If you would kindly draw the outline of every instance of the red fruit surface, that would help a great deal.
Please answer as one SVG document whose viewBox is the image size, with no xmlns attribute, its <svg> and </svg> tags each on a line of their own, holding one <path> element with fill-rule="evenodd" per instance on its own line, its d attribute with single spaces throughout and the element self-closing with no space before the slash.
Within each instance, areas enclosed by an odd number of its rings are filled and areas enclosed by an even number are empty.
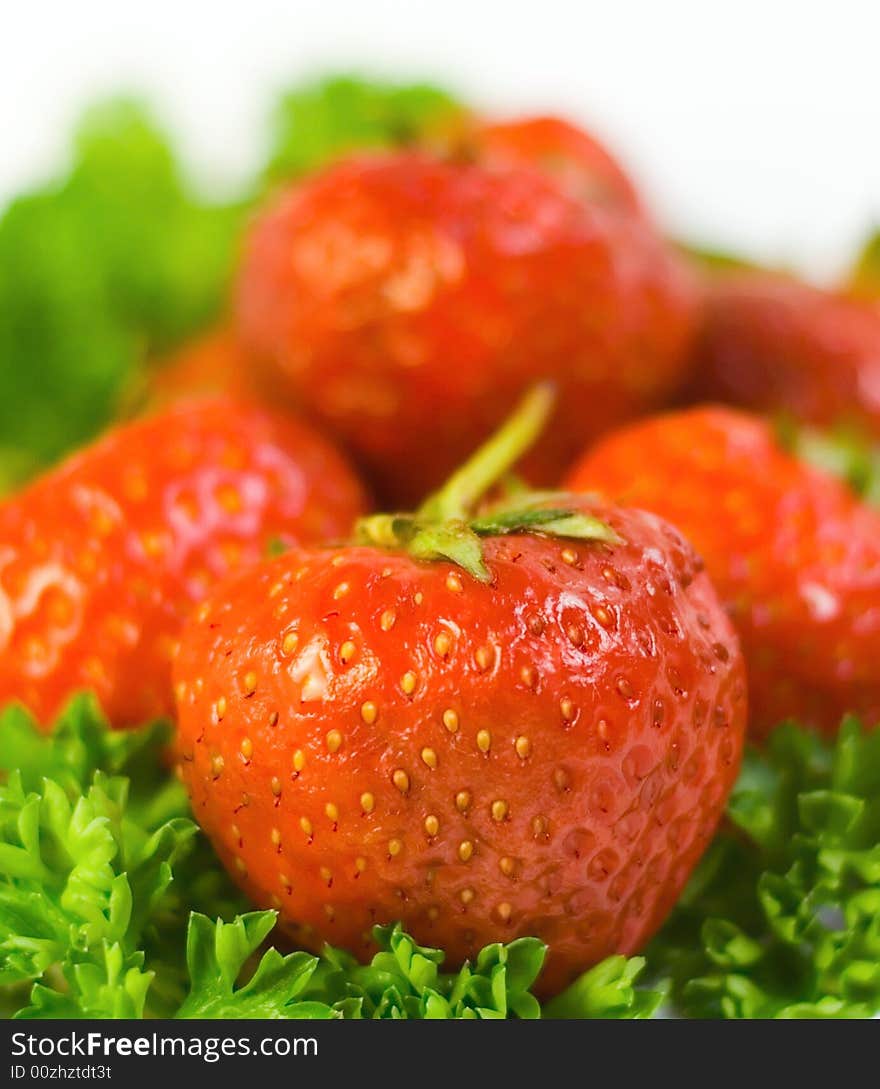
<svg viewBox="0 0 880 1089">
<path fill-rule="evenodd" d="M 880 437 L 880 306 L 844 295 L 823 291 L 782 275 L 751 271 L 738 271 L 713 278 L 708 287 L 704 325 L 697 344 L 692 397 L 697 400 L 717 400 L 761 411 L 781 413 L 818 425 L 856 425 Z"/>
<path fill-rule="evenodd" d="M 485 167 L 402 154 L 347 161 L 288 191 L 256 220 L 248 242 L 238 288 L 238 325 L 247 346 L 311 416 L 321 421 L 365 466 L 389 505 L 409 505 L 437 485 L 503 418 L 524 390 L 544 376 L 557 380 L 561 393 L 556 417 L 529 463 L 534 480 L 552 484 L 585 440 L 657 403 L 680 382 L 689 352 L 696 298 L 689 272 L 643 221 L 573 199 L 553 180 L 531 167 Z"/>
<path fill-rule="evenodd" d="M 654 511 L 678 526 L 704 557 L 707 569 L 740 634 L 749 670 L 750 731 L 759 738 L 788 716 L 832 733 L 845 712 L 860 714 L 868 727 L 880 722 L 880 514 L 860 502 L 845 484 L 782 450 L 770 425 L 746 414 L 723 408 L 705 407 L 653 419 L 608 436 L 587 454 L 568 477 L 568 487 L 603 491 L 622 502 Z"/>
<path fill-rule="evenodd" d="M 642 215 L 642 206 L 633 183 L 608 150 L 591 134 L 563 119 L 551 116 L 536 116 L 498 122 L 486 122 L 479 126 L 473 136 L 476 157 L 484 165 L 506 162 L 528 163 L 553 176 L 567 193 L 579 200 L 598 204 L 636 215 Z"/>
<path fill-rule="evenodd" d="M 220 397 L 190 404 L 115 430 L 0 506 L 0 702 L 22 700 L 43 723 L 48 723 L 75 690 L 92 688 L 113 725 L 126 727 L 173 711 L 170 665 L 183 617 L 221 575 L 263 556 L 271 539 L 312 541 L 346 535 L 363 505 L 361 489 L 339 455 L 308 427 Z"/>
<path fill-rule="evenodd" d="M 223 583 L 189 622 L 175 666 L 181 767 L 195 813 L 232 874 L 257 904 L 275 907 L 297 940 L 316 949 L 324 939 L 368 956 L 373 924 L 401 920 L 418 941 L 444 948 L 454 964 L 491 941 L 536 934 L 551 945 L 543 986 L 551 991 L 609 953 L 637 951 L 663 921 L 716 827 L 739 764 L 746 714 L 744 669 L 737 639 L 696 556 L 679 534 L 653 515 L 604 506 L 573 496 L 573 507 L 598 516 L 616 530 L 619 544 L 568 542 L 528 535 L 487 538 L 483 553 L 494 582 L 482 584 L 448 562 L 420 563 L 402 554 L 360 545 L 336 551 L 299 549 Z"/>
<path fill-rule="evenodd" d="M 195 396 L 220 393 L 251 402 L 265 400 L 265 391 L 259 375 L 233 331 L 224 327 L 218 327 L 185 345 L 169 358 L 157 361 L 151 366 L 147 394 L 149 404 L 164 405 Z"/>
</svg>

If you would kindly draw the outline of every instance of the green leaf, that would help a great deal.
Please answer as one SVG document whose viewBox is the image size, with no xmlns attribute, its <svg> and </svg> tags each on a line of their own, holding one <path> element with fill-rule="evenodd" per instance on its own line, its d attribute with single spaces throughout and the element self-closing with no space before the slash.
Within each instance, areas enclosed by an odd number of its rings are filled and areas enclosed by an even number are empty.
<svg viewBox="0 0 880 1089">
<path fill-rule="evenodd" d="M 875 230 L 868 239 L 858 257 L 850 278 L 849 289 L 858 296 L 869 300 L 876 301 L 880 300 L 880 230 Z"/>
<path fill-rule="evenodd" d="M 426 83 L 399 84 L 353 76 L 333 76 L 292 89 L 283 95 L 275 113 L 273 142 L 268 175 L 272 179 L 296 177 L 322 167 L 335 158 L 361 148 L 379 149 L 412 144 L 455 121 L 463 112 L 463 107 L 446 91 Z"/>
<path fill-rule="evenodd" d="M 647 954 L 654 971 L 671 977 L 673 1001 L 686 1015 L 705 1017 L 863 1017 L 880 1011 L 880 733 L 866 732 L 850 717 L 832 742 L 788 723 L 773 734 L 761 752 L 750 749 L 728 807 L 728 827 L 718 835 L 672 917 Z"/>
<path fill-rule="evenodd" d="M 127 954 L 137 951 L 148 918 L 170 883 L 172 866 L 196 830 L 191 821 L 176 817 L 149 834 L 127 822 L 123 815 L 126 793 L 123 783 L 98 771 L 86 792 L 71 800 L 59 783 L 45 778 L 39 791 L 25 792 L 20 772 L 15 771 L 0 789 L 0 982 L 7 984 L 37 979 L 55 963 L 65 961 L 71 951 L 80 952 L 101 948 L 104 943 L 117 943 Z"/>
<path fill-rule="evenodd" d="M 545 1006 L 544 1017 L 590 1019 L 600 1018 L 641 1019 L 651 1017 L 663 1000 L 663 993 L 659 991 L 638 990 L 635 985 L 645 966 L 645 958 L 635 957 L 611 956 L 585 974 Z"/>
<path fill-rule="evenodd" d="M 349 954 L 326 946 L 302 998 L 330 1005 L 338 1015 L 346 1018 L 397 1019 L 496 1019 L 510 1016 L 531 1020 L 542 1015 L 541 1005 L 530 990 L 540 974 L 546 947 L 535 938 L 519 938 L 508 944 L 494 943 L 484 948 L 473 963 L 466 963 L 456 972 L 442 972 L 443 951 L 417 945 L 399 925 L 375 928 L 374 935 L 380 950 L 368 965 L 359 965 Z M 653 993 L 639 991 L 632 985 L 643 963 L 614 957 L 614 974 L 627 981 L 629 991 L 625 997 L 620 984 L 613 1000 L 606 998 L 602 1007 L 606 1016 L 647 1016 L 656 1004 Z M 598 984 L 586 985 L 593 998 L 593 1008 L 599 1010 Z"/>
<path fill-rule="evenodd" d="M 63 992 L 37 983 L 31 992 L 30 1004 L 17 1013 L 16 1017 L 22 1019 L 96 1018 L 137 1019 L 144 1017 L 145 1001 L 154 976 L 142 970 L 143 955 L 136 953 L 126 956 L 118 943 L 105 945 L 93 958 L 79 960 L 73 956 L 63 971 L 67 989 Z"/>
<path fill-rule="evenodd" d="M 177 1014 L 181 1018 L 282 1019 L 292 1015 L 287 1010 L 294 999 L 306 986 L 317 964 L 316 958 L 299 952 L 283 956 L 273 949 L 266 950 L 247 982 L 237 988 L 236 982 L 247 960 L 258 948 L 275 925 L 275 912 L 252 912 L 227 923 L 197 914 L 191 915 L 187 943 L 187 962 L 191 983 L 190 992 Z M 327 1005 L 311 1003 L 308 1016 L 332 1014 Z"/>
<path fill-rule="evenodd" d="M 82 120 L 73 139 L 71 170 L 48 185 L 15 200 L 0 218 L 0 422 L 2 473 L 10 485 L 93 435 L 113 417 L 123 387 L 148 354 L 164 351 L 215 317 L 223 301 L 243 211 L 238 204 L 213 204 L 195 192 L 177 165 L 167 140 L 142 105 L 116 99 L 93 107 Z"/>
<path fill-rule="evenodd" d="M 841 429 L 831 432 L 827 432 L 797 424 L 793 421 L 782 421 L 779 426 L 784 446 L 819 469 L 843 479 L 863 501 L 880 506 L 880 446 L 868 435 L 853 428 Z"/>
<path fill-rule="evenodd" d="M 767 271 L 742 255 L 710 246 L 687 243 L 678 245 L 682 254 L 694 263 L 698 269 L 706 273 L 715 273 L 720 274 L 745 271 Z"/>
<path fill-rule="evenodd" d="M 480 536 L 492 536 L 523 532 L 535 532 L 554 537 L 619 543 L 619 537 L 608 524 L 597 518 L 563 508 L 527 509 L 499 510 L 470 522 L 470 528 Z"/>
<path fill-rule="evenodd" d="M 219 891 L 217 864 L 211 852 L 206 866 L 204 848 L 193 850 L 196 827 L 189 819 L 185 793 L 168 770 L 164 755 L 168 732 L 161 724 L 131 731 L 111 731 L 91 696 L 75 697 L 46 735 L 19 706 L 0 711 L 0 948 L 0 987 L 19 996 L 10 1009 L 24 1016 L 140 1016 L 146 1001 L 157 995 L 159 1013 L 179 1002 L 187 909 L 178 898 L 198 903 L 197 890 L 207 867 L 213 889 Z M 171 893 L 173 874 L 187 859 L 187 881 Z M 35 983 L 28 1004 L 26 986 Z M 148 954 L 154 962 L 144 968 Z"/>
<path fill-rule="evenodd" d="M 47 732 L 42 731 L 28 712 L 18 704 L 10 704 L 0 712 L 0 772 L 20 771 L 25 789 L 38 790 L 44 778 L 55 780 L 71 798 L 84 790 L 98 769 L 114 776 L 125 776 L 134 781 L 134 793 L 127 799 L 149 815 L 148 823 L 154 826 L 169 817 L 187 814 L 188 809 L 183 788 L 167 775 L 160 758 L 170 739 L 171 731 L 167 723 L 158 722 L 135 730 L 111 730 L 94 697 L 88 693 L 79 693 L 71 699 Z"/>
<path fill-rule="evenodd" d="M 536 938 L 520 938 L 501 948 L 505 950 L 504 961 L 506 968 L 506 985 L 513 994 L 528 992 L 539 976 L 546 953 L 546 946 Z M 484 954 L 482 952 L 478 958 L 478 967 Z"/>
<path fill-rule="evenodd" d="M 485 583 L 491 581 L 491 576 L 483 560 L 481 543 L 478 536 L 463 522 L 448 522 L 429 525 L 417 530 L 410 539 L 407 548 L 412 557 L 424 561 L 446 559 L 456 564 L 478 581 Z"/>
</svg>

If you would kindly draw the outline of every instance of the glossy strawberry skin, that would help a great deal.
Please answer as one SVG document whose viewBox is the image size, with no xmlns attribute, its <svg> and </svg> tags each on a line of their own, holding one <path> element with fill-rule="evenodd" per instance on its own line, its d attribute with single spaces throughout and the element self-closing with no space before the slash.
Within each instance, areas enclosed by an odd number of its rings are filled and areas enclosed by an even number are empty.
<svg viewBox="0 0 880 1089">
<path fill-rule="evenodd" d="M 707 569 L 740 634 L 748 666 L 752 734 L 759 739 L 788 716 L 833 734 L 845 712 L 859 713 L 869 727 L 880 721 L 880 514 L 859 502 L 844 484 L 781 450 L 770 425 L 745 413 L 718 407 L 703 407 L 654 419 L 610 435 L 584 456 L 567 479 L 568 487 L 603 491 L 622 502 L 654 511 L 679 527 L 705 559 Z"/>
<path fill-rule="evenodd" d="M 529 464 L 536 483 L 553 484 L 585 440 L 656 403 L 681 381 L 694 324 L 695 289 L 688 271 L 644 222 L 567 196 L 556 182 L 533 168 L 499 165 L 493 169 L 405 154 L 348 161 L 286 193 L 256 221 L 248 242 L 238 289 L 238 323 L 245 344 L 308 413 L 335 434 L 362 463 L 388 505 L 408 506 L 432 489 L 499 423 L 525 389 L 544 376 L 556 379 L 560 388 L 559 411 Z"/>
<path fill-rule="evenodd" d="M 222 397 L 191 403 L 115 430 L 0 506 L 0 702 L 22 700 L 43 723 L 48 723 L 75 690 L 93 689 L 113 726 L 127 726 L 173 712 L 170 665 L 183 617 L 217 579 L 243 564 L 262 558 L 271 539 L 310 541 L 346 535 L 363 502 L 360 487 L 338 454 L 309 428 Z"/>
<path fill-rule="evenodd" d="M 704 324 L 697 343 L 691 399 L 700 401 L 716 400 L 764 412 L 780 413 L 818 425 L 854 425 L 880 437 L 880 305 L 820 290 L 789 277 L 765 272 L 739 271 L 713 277 L 707 288 Z"/>
<path fill-rule="evenodd" d="M 613 546 L 524 536 L 488 539 L 484 555 L 495 582 L 484 586 L 447 562 L 423 563 L 365 546 L 334 551 L 297 550 L 220 586 L 188 625 L 175 667 L 181 768 L 196 814 L 229 870 L 257 904 L 275 907 L 297 940 L 316 948 L 325 940 L 368 955 L 371 925 L 401 919 L 417 940 L 444 948 L 454 964 L 491 941 L 536 934 L 552 946 L 543 986 L 552 990 L 612 951 L 640 949 L 668 913 L 716 825 L 737 772 L 745 723 L 744 671 L 737 640 L 689 544 L 654 516 L 574 502 L 611 523 L 624 542 Z"/>
<path fill-rule="evenodd" d="M 635 215 L 643 215 L 642 205 L 632 181 L 607 149 L 591 134 L 561 118 L 550 116 L 535 116 L 503 121 L 488 121 L 478 126 L 473 137 L 476 158 L 484 165 L 507 162 L 529 163 L 555 178 L 565 191 L 578 200 L 597 204 Z"/>
</svg>

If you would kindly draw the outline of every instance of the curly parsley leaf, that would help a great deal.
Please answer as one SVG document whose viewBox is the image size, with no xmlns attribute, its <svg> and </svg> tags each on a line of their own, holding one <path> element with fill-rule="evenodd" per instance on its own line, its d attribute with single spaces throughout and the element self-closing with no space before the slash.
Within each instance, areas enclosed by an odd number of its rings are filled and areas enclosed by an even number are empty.
<svg viewBox="0 0 880 1089">
<path fill-rule="evenodd" d="M 111 731 L 92 697 L 76 696 L 45 735 L 21 707 L 12 704 L 0 713 L 0 909 L 0 980 L 8 996 L 33 982 L 29 1005 L 21 993 L 18 1016 L 138 1016 L 156 972 L 143 970 L 145 952 L 156 942 L 157 921 L 167 922 L 173 871 L 192 851 L 196 827 L 189 819 L 185 792 L 162 764 L 168 728 L 158 724 L 138 731 Z M 176 921 L 182 940 L 185 912 Z"/>
<path fill-rule="evenodd" d="M 47 731 L 42 731 L 25 708 L 19 704 L 10 704 L 0 712 L 0 773 L 19 772 L 26 790 L 37 790 L 44 779 L 55 780 L 71 798 L 84 791 L 98 771 L 114 776 L 126 776 L 132 785 L 127 800 L 129 812 L 137 806 L 139 818 L 153 827 L 165 816 L 182 816 L 188 813 L 185 791 L 167 772 L 160 758 L 170 740 L 171 730 L 169 723 L 156 722 L 135 730 L 111 730 L 94 697 L 86 692 L 74 695 Z"/>
<path fill-rule="evenodd" d="M 283 956 L 272 947 L 264 953 L 247 981 L 239 986 L 235 985 L 247 961 L 258 949 L 275 925 L 276 912 L 264 911 L 240 915 L 228 924 L 193 912 L 189 922 L 186 957 L 191 985 L 189 994 L 175 1016 L 181 1018 L 197 1018 L 276 1019 L 288 1017 L 331 1018 L 334 1011 L 320 1002 L 294 1003 L 294 999 L 304 990 L 317 965 L 317 958 L 302 952 L 296 952 Z"/>
<path fill-rule="evenodd" d="M 544 1012 L 544 1017 L 587 1019 L 603 1018 L 628 1019 L 645 1019 L 653 1016 L 665 997 L 662 989 L 643 989 L 635 986 L 646 965 L 645 957 L 611 956 L 584 974 L 546 1006 Z"/>
<path fill-rule="evenodd" d="M 102 1019 L 111 1018 L 138 1019 L 143 1017 L 147 995 L 153 980 L 153 973 L 142 970 L 143 955 L 138 952 L 125 956 L 121 944 L 105 944 L 93 954 L 81 956 L 73 954 L 63 966 L 63 987 L 51 987 L 38 983 L 32 989 L 29 1004 L 15 1014 L 17 1019 Z"/>
<path fill-rule="evenodd" d="M 442 972 L 443 951 L 418 945 L 399 925 L 375 928 L 374 937 L 381 950 L 364 966 L 345 951 L 326 946 L 319 958 L 299 951 L 283 956 L 271 947 L 264 952 L 254 968 L 248 968 L 275 924 L 274 911 L 246 913 L 225 924 L 194 913 L 190 920 L 186 952 L 191 988 L 176 1017 L 402 1019 L 502 1019 L 508 1017 L 532 1019 L 542 1017 L 542 1009 L 531 990 L 541 970 L 546 950 L 541 942 L 531 937 L 485 947 L 474 961 L 455 972 Z M 633 985 L 643 966 L 643 960 L 613 957 L 593 970 L 567 992 L 554 1010 L 543 1015 L 562 1017 L 648 1017 L 659 1001 L 659 994 L 637 991 Z"/>
<path fill-rule="evenodd" d="M 419 945 L 399 925 L 375 928 L 374 935 L 380 950 L 368 965 L 361 965 L 346 952 L 326 946 L 307 993 L 327 1003 L 345 1017 L 376 1019 L 496 1019 L 513 1016 L 534 1018 L 540 1016 L 540 1006 L 529 990 L 543 963 L 545 948 L 537 939 L 520 939 L 507 945 L 494 944 L 483 948 L 474 964 L 466 964 L 456 973 L 441 972 L 444 952 Z"/>
<path fill-rule="evenodd" d="M 688 1016 L 733 1018 L 864 1017 L 880 1012 L 880 731 L 866 732 L 851 718 L 843 723 L 836 741 L 827 741 L 788 723 L 774 733 L 763 752 L 750 751 L 728 807 L 728 826 L 719 834 L 666 927 L 647 954 L 653 969 L 670 974 L 674 1003 Z"/>
<path fill-rule="evenodd" d="M 89 789 L 72 801 L 56 781 L 45 779 L 39 791 L 26 792 L 16 771 L 0 789 L 0 980 L 5 984 L 37 979 L 56 964 L 82 972 L 83 958 L 117 943 L 124 954 L 136 954 L 152 913 L 170 883 L 174 861 L 195 831 L 195 825 L 183 818 L 172 819 L 151 832 L 124 819 L 128 782 L 97 772 Z"/>
</svg>

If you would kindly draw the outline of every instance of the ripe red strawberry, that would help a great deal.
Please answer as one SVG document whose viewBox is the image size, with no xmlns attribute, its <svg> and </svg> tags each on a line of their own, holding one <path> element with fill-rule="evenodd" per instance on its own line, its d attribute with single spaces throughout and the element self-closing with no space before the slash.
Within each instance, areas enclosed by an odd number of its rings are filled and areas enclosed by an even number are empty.
<svg viewBox="0 0 880 1089">
<path fill-rule="evenodd" d="M 152 360 L 123 398 L 123 415 L 131 415 L 140 410 L 156 410 L 181 401 L 214 394 L 224 394 L 236 400 L 256 405 L 271 406 L 280 411 L 291 407 L 284 393 L 256 366 L 232 328 L 220 325 L 185 344 L 168 358 Z"/>
<path fill-rule="evenodd" d="M 443 947 L 453 962 L 472 955 L 486 942 L 535 933 L 552 947 L 543 986 L 551 990 L 615 949 L 628 953 L 640 948 L 665 918 L 715 827 L 736 774 L 745 724 L 745 673 L 736 637 L 692 548 L 658 517 L 575 496 L 518 500 L 517 511 L 497 509 L 475 520 L 470 511 L 485 486 L 512 458 L 507 447 L 522 419 L 413 516 L 374 516 L 361 523 L 359 546 L 299 549 L 225 582 L 201 607 L 187 628 L 175 667 L 181 765 L 197 817 L 233 875 L 257 904 L 274 906 L 298 940 L 316 948 L 324 939 L 367 954 L 372 924 L 401 919 L 417 940 Z"/>
<path fill-rule="evenodd" d="M 588 435 L 594 435 L 658 402 L 680 381 L 689 350 L 695 298 L 690 274 L 643 220 L 571 198 L 553 179 L 531 167 L 497 164 L 492 167 L 400 154 L 347 161 L 288 191 L 256 221 L 248 243 L 238 288 L 238 317 L 244 342 L 310 415 L 319 420 L 359 458 L 392 505 L 409 503 L 435 485 L 491 430 L 537 377 L 554 377 L 562 392 L 555 420 L 530 463 L 535 480 L 553 483 Z"/>
<path fill-rule="evenodd" d="M 708 284 L 704 325 L 697 345 L 692 397 L 697 400 L 718 400 L 757 410 L 786 414 L 818 425 L 854 425 L 880 437 L 880 306 L 845 295 L 823 291 L 780 274 L 751 270 L 740 270 L 714 276 Z"/>
<path fill-rule="evenodd" d="M 215 393 L 224 393 L 241 400 L 262 401 L 264 392 L 256 372 L 234 332 L 226 327 L 219 327 L 186 344 L 169 358 L 153 362 L 148 373 L 145 393 L 150 404 L 169 404 L 190 397 Z"/>
<path fill-rule="evenodd" d="M 642 215 L 642 207 L 634 185 L 622 168 L 605 147 L 589 133 L 563 119 L 550 116 L 537 116 L 478 124 L 472 136 L 475 157 L 485 166 L 506 162 L 529 163 L 554 177 L 568 193 L 577 199 L 603 205 L 636 215 Z"/>
<path fill-rule="evenodd" d="M 752 733 L 758 737 L 789 716 L 833 733 L 845 712 L 857 712 L 872 727 L 880 718 L 880 514 L 860 502 L 845 484 L 782 450 L 770 425 L 749 415 L 722 408 L 708 407 L 672 414 L 631 426 L 607 437 L 586 454 L 567 479 L 568 488 L 599 490 L 621 502 L 653 511 L 675 524 L 695 544 L 739 631 L 748 665 Z"/>
<path fill-rule="evenodd" d="M 114 726 L 130 725 L 172 711 L 170 665 L 183 617 L 220 576 L 263 555 L 270 540 L 309 541 L 344 535 L 362 508 L 362 491 L 337 452 L 300 422 L 279 419 L 223 397 L 185 405 L 150 419 L 119 428 L 0 506 L 0 702 L 22 700 L 45 724 L 76 689 L 93 689 Z"/>
</svg>

